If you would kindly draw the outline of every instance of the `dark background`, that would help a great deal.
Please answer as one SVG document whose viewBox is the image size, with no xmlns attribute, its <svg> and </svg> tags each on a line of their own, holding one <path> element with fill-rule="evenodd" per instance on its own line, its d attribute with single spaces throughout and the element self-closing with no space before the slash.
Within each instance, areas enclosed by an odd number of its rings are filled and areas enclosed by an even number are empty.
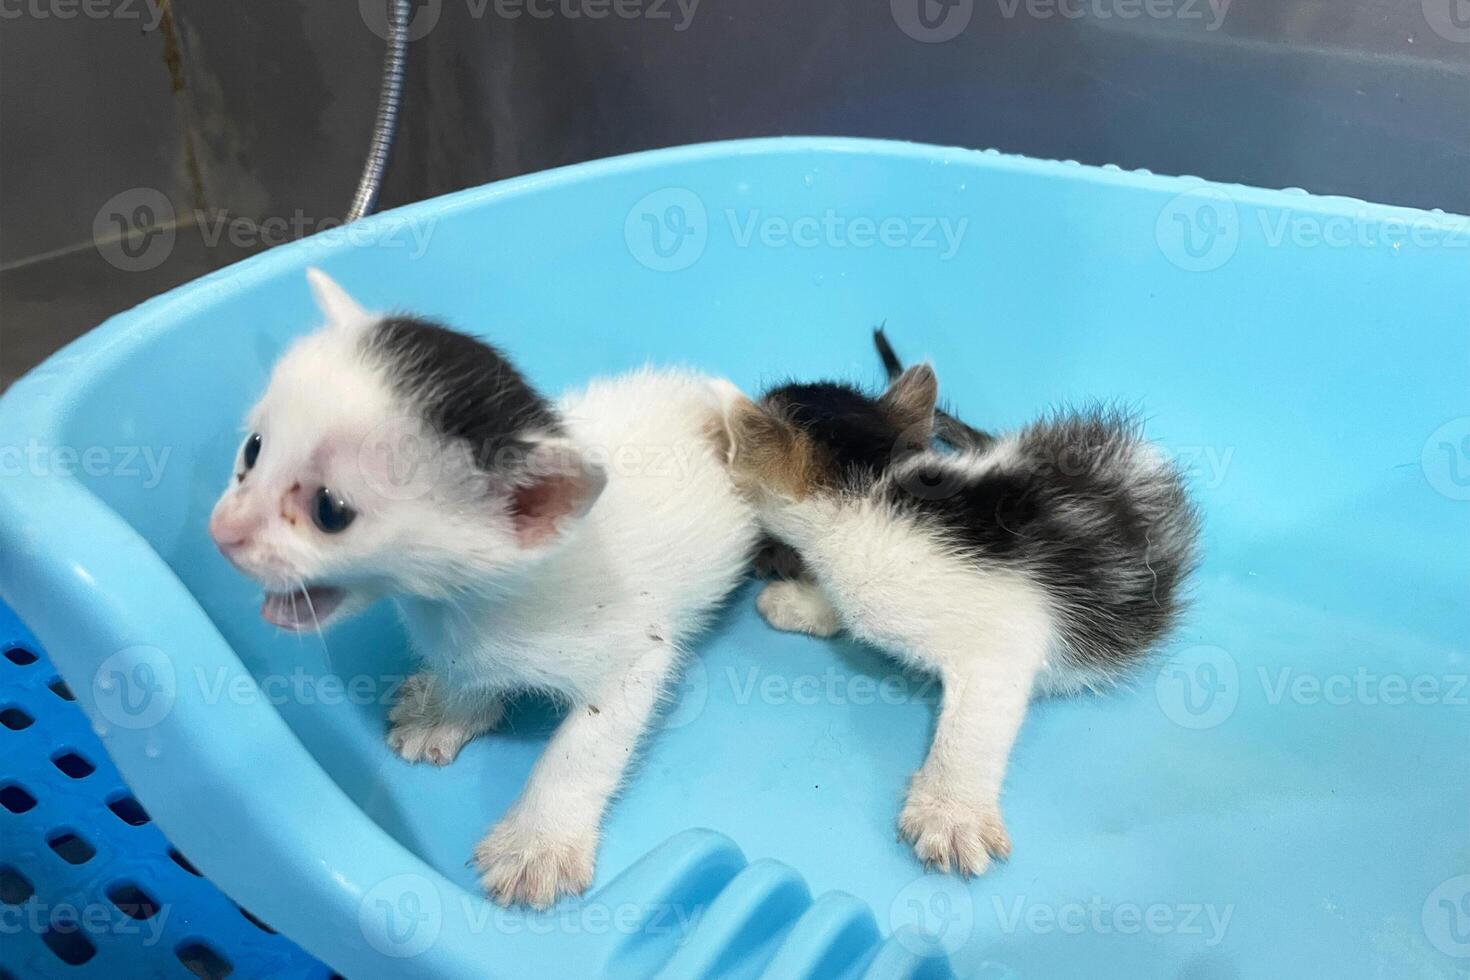
<svg viewBox="0 0 1470 980">
<path fill-rule="evenodd" d="M 416 0 L 404 113 L 381 204 L 391 206 L 498 178 L 651 147 L 755 135 L 830 134 L 901 138 L 1083 161 L 1470 213 L 1470 0 L 1233 0 L 1088 0 L 903 0 L 697 0 L 612 0 Z M 105 317 L 185 280 L 324 225 L 345 211 L 359 175 L 378 94 L 383 0 L 175 1 L 167 18 L 152 0 L 6 0 L 0 20 L 0 386 Z M 118 269 L 116 233 L 93 226 L 116 198 L 131 208 L 147 187 L 161 192 L 173 211 L 175 244 L 148 269 Z M 953 38 L 925 43 L 904 32 L 919 1 Z"/>
</svg>

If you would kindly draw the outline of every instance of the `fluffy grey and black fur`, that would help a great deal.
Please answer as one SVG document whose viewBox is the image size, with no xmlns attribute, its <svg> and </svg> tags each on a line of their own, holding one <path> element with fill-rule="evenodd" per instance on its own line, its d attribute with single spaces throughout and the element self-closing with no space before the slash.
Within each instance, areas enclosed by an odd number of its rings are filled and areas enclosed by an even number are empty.
<svg viewBox="0 0 1470 980">
<path fill-rule="evenodd" d="M 1010 849 L 998 802 L 1006 760 L 1032 694 L 1106 685 L 1139 664 L 1179 617 L 1184 581 L 1197 560 L 1198 519 L 1175 463 L 1145 439 L 1136 416 L 1110 408 L 1055 412 L 1014 433 L 990 435 L 936 411 L 937 379 L 926 364 L 904 370 L 880 333 L 874 338 L 894 380 L 879 396 L 839 381 L 782 385 L 731 412 L 732 469 L 757 506 L 764 531 L 780 544 L 764 562 L 787 579 L 767 584 L 756 604 L 773 627 L 826 636 L 843 629 L 942 679 L 945 696 L 929 758 L 913 779 L 899 830 L 925 862 L 976 874 Z"/>
<path fill-rule="evenodd" d="M 1031 579 L 1048 596 L 1060 626 L 1063 651 L 1089 674 L 1110 678 L 1131 669 L 1175 624 L 1182 606 L 1182 584 L 1196 565 L 1199 522 L 1178 469 L 1145 439 L 1139 417 L 1120 409 L 1096 407 L 1079 411 L 1060 411 L 992 442 L 989 449 L 951 454 L 927 453 L 899 464 L 874 483 L 871 491 L 895 509 L 943 535 L 956 550 L 980 566 L 1012 568 Z"/>
</svg>

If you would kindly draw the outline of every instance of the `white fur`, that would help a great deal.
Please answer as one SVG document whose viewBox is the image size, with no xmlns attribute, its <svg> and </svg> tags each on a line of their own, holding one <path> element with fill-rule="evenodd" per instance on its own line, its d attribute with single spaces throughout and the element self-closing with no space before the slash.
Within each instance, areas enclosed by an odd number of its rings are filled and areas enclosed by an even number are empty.
<svg viewBox="0 0 1470 980">
<path fill-rule="evenodd" d="M 878 501 L 856 496 L 820 496 L 794 502 L 763 493 L 762 517 L 772 532 L 801 552 L 811 582 L 776 582 L 767 586 L 757 603 L 772 626 L 830 636 L 839 626 L 942 680 L 944 701 L 928 757 L 911 782 L 899 829 L 924 862 L 968 874 L 983 873 L 991 858 L 1007 856 L 1010 846 L 998 804 L 1007 761 L 1037 681 L 1049 670 L 1048 659 L 1056 641 L 1045 596 L 1025 577 L 1005 570 L 981 570 L 959 558 L 944 541 Z"/>
<path fill-rule="evenodd" d="M 374 320 L 323 274 L 311 280 L 328 325 L 295 344 L 277 364 L 266 394 L 250 415 L 250 428 L 263 434 L 257 465 L 224 493 L 210 525 L 217 538 L 246 540 L 229 557 L 269 589 L 286 591 L 304 583 L 347 589 L 339 616 L 381 596 L 393 597 L 424 670 L 409 681 L 391 715 L 390 746 L 409 761 L 451 762 L 465 742 L 498 723 L 506 697 L 525 688 L 551 692 L 569 708 L 521 796 L 474 852 L 484 885 L 497 900 L 547 906 L 561 893 L 580 893 L 590 882 L 602 817 L 689 641 L 744 574 L 757 533 L 752 509 L 736 491 L 709 434 L 736 390 L 729 383 L 681 370 L 646 370 L 596 382 L 560 401 L 568 436 L 545 443 L 576 451 L 590 474 L 579 507 L 562 517 L 548 540 L 519 539 L 504 495 L 487 486 L 463 447 L 434 441 L 417 427 L 375 364 L 361 354 L 359 339 Z M 412 496 L 383 494 L 375 439 L 402 435 L 406 424 L 417 442 L 414 461 L 435 475 Z M 342 494 L 359 513 L 345 532 L 326 536 L 311 523 L 302 498 L 323 484 Z"/>
<path fill-rule="evenodd" d="M 608 450 L 609 480 L 597 503 L 564 546 L 545 559 L 531 575 L 500 590 L 467 597 L 454 603 L 399 600 L 416 649 L 455 694 L 446 707 L 446 723 L 474 728 L 459 705 L 469 698 L 470 716 L 487 697 L 529 687 L 555 692 L 572 705 L 518 802 L 475 852 L 488 891 L 502 899 L 547 905 L 558 891 L 579 892 L 588 884 L 601 818 L 680 654 L 717 604 L 742 577 L 755 537 L 753 516 L 734 490 L 722 461 L 712 454 L 704 428 L 717 407 L 709 380 L 687 373 L 646 371 L 600 382 L 563 400 L 560 407 L 578 444 Z"/>
</svg>

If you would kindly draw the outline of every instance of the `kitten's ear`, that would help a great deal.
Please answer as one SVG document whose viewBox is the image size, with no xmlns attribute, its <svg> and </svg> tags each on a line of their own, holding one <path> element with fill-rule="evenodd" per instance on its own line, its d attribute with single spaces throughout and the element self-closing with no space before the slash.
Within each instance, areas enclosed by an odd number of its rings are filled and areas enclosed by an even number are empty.
<svg viewBox="0 0 1470 980">
<path fill-rule="evenodd" d="M 888 412 L 902 430 L 920 426 L 927 430 L 932 429 L 937 398 L 937 379 L 933 370 L 928 363 L 910 366 L 892 382 L 878 401 Z"/>
<path fill-rule="evenodd" d="M 531 446 L 510 493 L 510 510 L 518 543 L 525 549 L 548 543 L 560 532 L 566 521 L 580 518 L 589 512 L 606 486 L 607 476 L 603 468 L 588 459 L 578 446 L 569 439 L 551 438 L 538 441 Z"/>
<path fill-rule="evenodd" d="M 307 270 L 306 275 L 316 302 L 329 324 L 350 326 L 374 319 L 372 315 L 362 308 L 346 291 L 342 286 L 320 269 L 312 267 Z"/>
</svg>

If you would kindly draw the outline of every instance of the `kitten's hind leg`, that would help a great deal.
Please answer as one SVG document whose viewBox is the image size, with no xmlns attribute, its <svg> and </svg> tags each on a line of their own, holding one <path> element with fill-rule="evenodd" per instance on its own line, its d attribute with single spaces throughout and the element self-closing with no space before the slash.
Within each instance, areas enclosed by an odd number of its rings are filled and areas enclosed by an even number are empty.
<svg viewBox="0 0 1470 980">
<path fill-rule="evenodd" d="M 437 765 L 446 765 L 454 760 L 464 745 L 473 738 L 495 727 L 501 719 L 504 709 L 503 701 L 497 693 L 485 691 L 446 691 L 443 680 L 424 670 L 409 677 L 401 687 L 398 700 L 389 713 L 390 726 L 387 738 L 390 748 L 408 762 L 427 761 Z"/>
<path fill-rule="evenodd" d="M 799 579 L 786 581 L 775 581 L 765 586 L 757 598 L 757 608 L 769 625 L 781 631 L 802 632 L 821 637 L 830 637 L 839 631 L 841 625 L 836 611 L 831 602 L 816 584 L 808 580 Z"/>
<path fill-rule="evenodd" d="M 900 833 L 925 864 L 967 875 L 984 873 L 992 858 L 1006 859 L 1011 846 L 1000 809 L 1000 794 L 1008 758 L 1026 711 L 1034 682 L 1046 653 L 1046 634 L 1018 635 L 1018 631 L 1004 631 L 997 637 L 977 636 L 969 648 L 935 659 L 943 680 L 943 700 L 935 735 L 927 759 L 912 779 L 899 822 Z"/>
</svg>

